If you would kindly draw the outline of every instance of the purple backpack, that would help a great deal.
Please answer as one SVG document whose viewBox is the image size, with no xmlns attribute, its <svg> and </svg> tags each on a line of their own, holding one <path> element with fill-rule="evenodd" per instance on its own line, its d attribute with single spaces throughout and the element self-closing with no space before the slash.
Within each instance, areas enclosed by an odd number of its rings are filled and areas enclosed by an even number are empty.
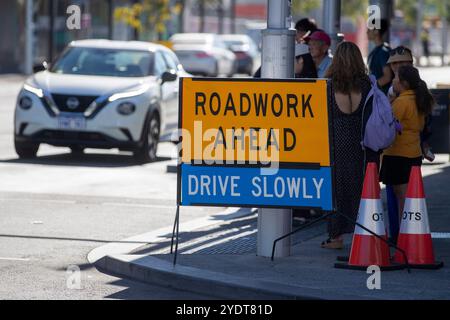
<svg viewBox="0 0 450 320">
<path fill-rule="evenodd" d="M 394 117 L 392 107 L 387 97 L 378 87 L 376 78 L 372 75 L 370 75 L 371 89 L 367 96 L 363 110 L 363 126 L 362 143 L 363 148 L 367 147 L 377 152 L 387 148 L 394 142 L 396 136 L 396 132 L 401 130 L 400 124 L 398 122 Z M 373 97 L 372 107 L 372 111 L 368 119 L 364 130 L 364 117 L 366 105 L 371 97 Z"/>
</svg>

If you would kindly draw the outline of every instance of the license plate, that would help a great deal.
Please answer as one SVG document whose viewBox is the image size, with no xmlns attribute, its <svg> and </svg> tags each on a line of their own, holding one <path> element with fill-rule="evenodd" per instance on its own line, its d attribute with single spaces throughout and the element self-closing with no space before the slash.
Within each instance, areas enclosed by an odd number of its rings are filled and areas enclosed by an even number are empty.
<svg viewBox="0 0 450 320">
<path fill-rule="evenodd" d="M 60 129 L 71 130 L 81 130 L 86 129 L 86 120 L 83 115 L 61 114 L 58 118 L 58 125 Z"/>
</svg>

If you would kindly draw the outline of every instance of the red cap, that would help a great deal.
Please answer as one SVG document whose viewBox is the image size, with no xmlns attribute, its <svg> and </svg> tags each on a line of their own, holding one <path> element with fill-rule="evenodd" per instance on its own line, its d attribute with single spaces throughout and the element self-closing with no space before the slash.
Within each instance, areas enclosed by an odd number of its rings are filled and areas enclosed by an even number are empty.
<svg viewBox="0 0 450 320">
<path fill-rule="evenodd" d="M 331 45 L 331 39 L 327 33 L 323 31 L 315 31 L 309 36 L 305 38 L 305 41 L 316 40 L 322 41 L 329 46 Z"/>
<path fill-rule="evenodd" d="M 380 188 L 379 181 L 377 164 L 373 162 L 369 162 L 367 165 L 366 171 L 361 198 L 366 199 L 381 199 L 380 196 Z"/>
<path fill-rule="evenodd" d="M 413 166 L 411 169 L 409 181 L 407 189 L 406 196 L 408 198 L 425 198 L 425 196 L 422 177 L 421 174 L 421 170 L 419 166 Z"/>
</svg>

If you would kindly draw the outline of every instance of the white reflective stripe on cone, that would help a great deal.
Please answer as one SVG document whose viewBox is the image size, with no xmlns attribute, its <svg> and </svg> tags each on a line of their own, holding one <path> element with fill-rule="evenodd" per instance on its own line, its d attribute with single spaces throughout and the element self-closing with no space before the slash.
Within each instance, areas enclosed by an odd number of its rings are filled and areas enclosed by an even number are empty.
<svg viewBox="0 0 450 320">
<path fill-rule="evenodd" d="M 401 222 L 400 233 L 409 234 L 429 234 L 430 232 L 427 209 L 425 199 L 421 198 L 405 198 L 405 204 Z"/>
<path fill-rule="evenodd" d="M 382 236 L 386 235 L 386 231 L 384 221 L 384 216 L 383 211 L 382 204 L 380 199 L 361 199 L 359 209 L 357 222 L 378 235 Z M 373 235 L 361 228 L 357 225 L 355 229 L 355 234 L 362 235 Z"/>
</svg>

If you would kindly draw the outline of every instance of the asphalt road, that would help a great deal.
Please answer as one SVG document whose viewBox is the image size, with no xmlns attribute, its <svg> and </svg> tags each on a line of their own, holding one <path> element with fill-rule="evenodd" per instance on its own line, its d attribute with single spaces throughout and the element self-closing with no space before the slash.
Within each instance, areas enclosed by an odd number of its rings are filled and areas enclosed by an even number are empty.
<svg viewBox="0 0 450 320">
<path fill-rule="evenodd" d="M 13 144 L 13 115 L 15 100 L 24 78 L 16 76 L 0 76 L 0 299 L 203 299 L 207 298 L 195 294 L 151 286 L 103 274 L 88 263 L 86 256 L 93 249 L 107 243 L 172 225 L 175 213 L 176 174 L 165 173 L 175 147 L 170 144 L 162 144 L 159 153 L 160 161 L 152 164 L 136 165 L 129 154 L 121 154 L 117 151 L 104 151 L 88 150 L 85 156 L 73 157 L 67 148 L 41 147 L 36 160 L 30 161 L 18 160 Z M 185 208 L 182 215 L 184 221 L 200 218 L 221 210 L 217 208 Z M 67 270 L 81 270 L 75 274 Z"/>
</svg>

